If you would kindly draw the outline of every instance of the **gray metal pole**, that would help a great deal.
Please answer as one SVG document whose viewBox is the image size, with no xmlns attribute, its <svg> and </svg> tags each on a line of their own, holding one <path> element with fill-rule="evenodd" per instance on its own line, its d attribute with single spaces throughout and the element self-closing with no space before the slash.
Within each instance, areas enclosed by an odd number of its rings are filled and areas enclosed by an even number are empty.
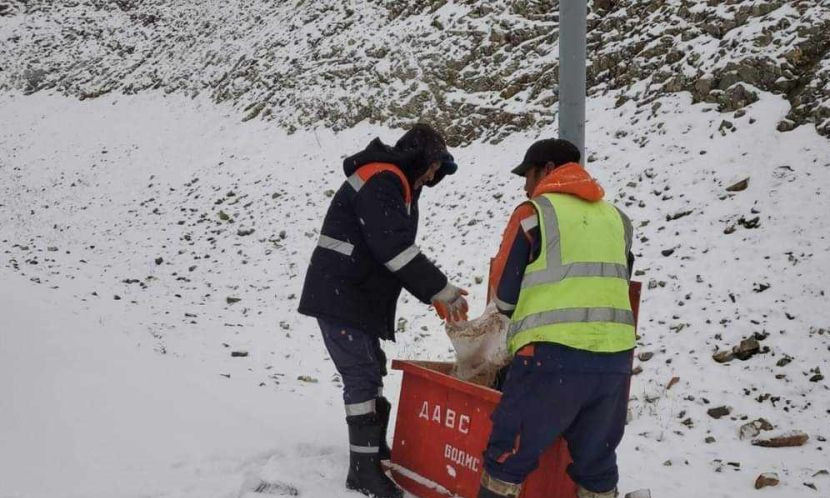
<svg viewBox="0 0 830 498">
<path fill-rule="evenodd" d="M 581 151 L 583 165 L 587 162 L 585 151 L 585 112 L 586 90 L 586 64 L 587 0 L 560 0 L 559 30 L 560 55 L 559 78 L 559 117 L 560 137 L 568 140 L 576 145 Z"/>
</svg>

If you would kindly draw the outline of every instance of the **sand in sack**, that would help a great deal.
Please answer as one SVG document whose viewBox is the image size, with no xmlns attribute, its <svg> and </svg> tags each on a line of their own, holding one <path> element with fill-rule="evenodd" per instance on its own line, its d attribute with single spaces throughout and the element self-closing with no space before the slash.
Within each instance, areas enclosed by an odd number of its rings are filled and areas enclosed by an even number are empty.
<svg viewBox="0 0 830 498">
<path fill-rule="evenodd" d="M 497 311 L 495 304 L 491 302 L 480 317 L 464 322 L 446 323 L 446 331 L 452 343 L 456 353 L 456 361 L 450 375 L 462 380 L 489 387 L 493 385 L 500 369 L 509 363 L 510 359 L 507 350 L 506 339 L 509 326 L 509 319 Z"/>
</svg>

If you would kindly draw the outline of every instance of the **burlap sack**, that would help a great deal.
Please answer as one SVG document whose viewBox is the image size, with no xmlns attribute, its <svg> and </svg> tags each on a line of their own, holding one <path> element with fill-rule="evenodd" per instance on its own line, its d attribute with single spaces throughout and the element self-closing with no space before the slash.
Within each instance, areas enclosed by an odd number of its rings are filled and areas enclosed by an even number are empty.
<svg viewBox="0 0 830 498">
<path fill-rule="evenodd" d="M 510 361 L 506 343 L 509 319 L 497 311 L 495 304 L 491 302 L 480 317 L 466 322 L 451 323 L 447 322 L 446 331 L 452 343 L 456 353 L 456 361 L 450 375 L 465 381 L 489 387 L 493 385 L 498 371 Z"/>
</svg>

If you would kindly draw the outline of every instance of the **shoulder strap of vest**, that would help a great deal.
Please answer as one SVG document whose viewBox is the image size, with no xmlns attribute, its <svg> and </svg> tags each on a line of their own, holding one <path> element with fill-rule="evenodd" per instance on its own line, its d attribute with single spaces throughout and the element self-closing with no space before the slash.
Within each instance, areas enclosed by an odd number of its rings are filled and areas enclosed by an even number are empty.
<svg viewBox="0 0 830 498">
<path fill-rule="evenodd" d="M 624 233 L 626 245 L 626 254 L 630 253 L 631 251 L 633 240 L 633 227 L 631 219 L 618 207 L 615 204 L 614 206 L 619 214 L 624 228 Z"/>
<path fill-rule="evenodd" d="M 412 201 L 412 194 L 409 182 L 401 170 L 393 164 L 389 163 L 381 163 L 370 163 L 360 167 L 356 172 L 349 177 L 347 181 L 351 184 L 355 191 L 359 191 L 371 178 L 377 174 L 384 172 L 392 172 L 399 178 L 404 188 L 404 196 L 405 204 L 409 207 Z"/>
<path fill-rule="evenodd" d="M 536 213 L 540 229 L 544 230 L 546 228 L 542 225 L 542 221 L 544 217 L 542 211 L 545 206 L 552 206 L 552 201 L 545 196 L 547 194 L 543 194 L 532 198 L 527 202 L 532 205 Z"/>
</svg>

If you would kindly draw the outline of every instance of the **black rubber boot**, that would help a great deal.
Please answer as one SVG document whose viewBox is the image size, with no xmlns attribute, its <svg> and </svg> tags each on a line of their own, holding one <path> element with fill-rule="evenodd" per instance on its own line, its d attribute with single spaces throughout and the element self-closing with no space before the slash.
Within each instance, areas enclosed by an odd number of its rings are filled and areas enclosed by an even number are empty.
<svg viewBox="0 0 830 498">
<path fill-rule="evenodd" d="M 381 427 L 381 434 L 379 456 L 380 460 L 387 460 L 391 459 L 391 450 L 387 443 L 387 433 L 391 410 L 391 403 L 384 397 L 378 397 L 376 401 L 376 409 Z"/>
<path fill-rule="evenodd" d="M 386 476 L 381 467 L 380 451 L 382 428 L 378 415 L 373 413 L 364 415 L 347 417 L 347 421 L 349 428 L 350 454 L 350 465 L 346 485 L 348 489 L 360 492 L 373 498 L 403 498 L 403 492 L 393 481 Z"/>
</svg>

